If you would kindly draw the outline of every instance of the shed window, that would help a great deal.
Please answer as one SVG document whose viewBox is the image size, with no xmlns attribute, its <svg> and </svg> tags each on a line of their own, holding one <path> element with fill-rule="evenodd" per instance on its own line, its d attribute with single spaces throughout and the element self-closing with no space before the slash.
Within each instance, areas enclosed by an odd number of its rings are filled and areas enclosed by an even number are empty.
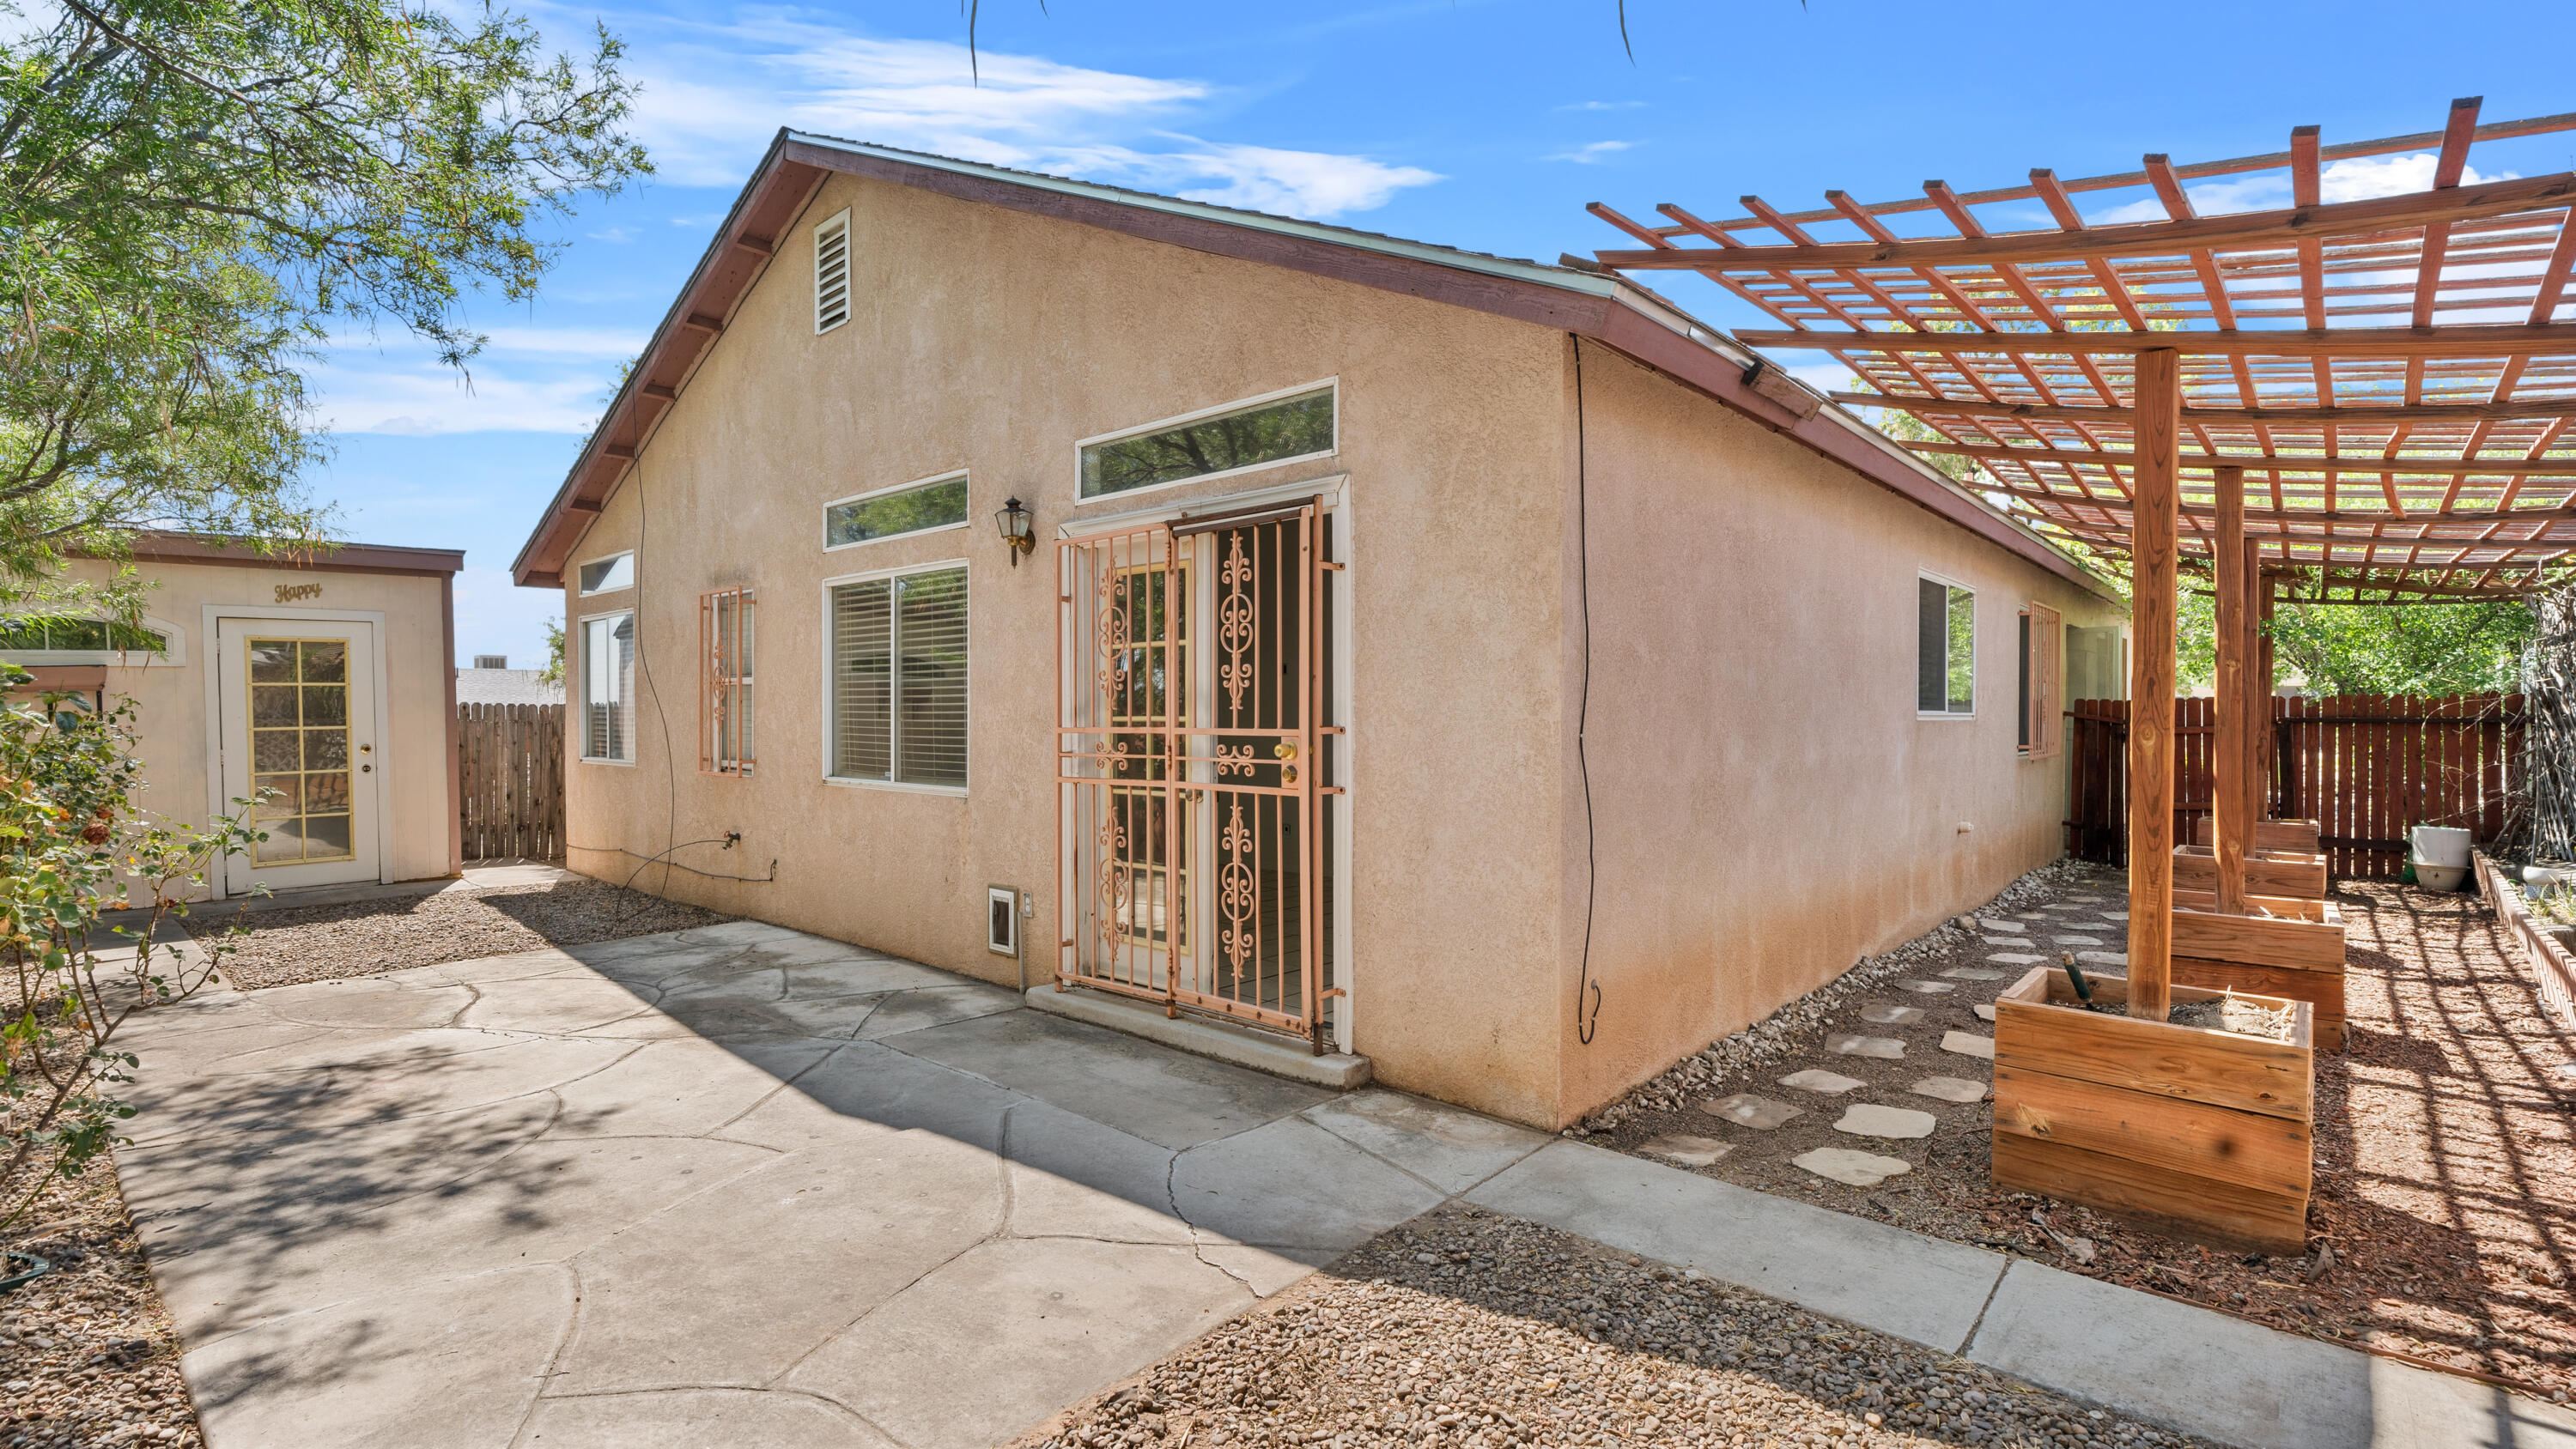
<svg viewBox="0 0 2576 1449">
<path fill-rule="evenodd" d="M 629 551 L 581 564 L 578 571 L 578 591 L 583 596 L 616 591 L 632 587 L 634 580 L 634 555 Z"/>
<path fill-rule="evenodd" d="M 585 759 L 616 762 L 632 762 L 635 617 L 627 612 L 583 620 L 581 637 L 582 703 L 582 755 Z"/>
<path fill-rule="evenodd" d="M 1968 716 L 1974 713 L 1974 596 L 1971 590 L 1929 576 L 1918 579 L 1918 716 Z"/>
<path fill-rule="evenodd" d="M 825 548 L 832 549 L 903 535 L 965 525 L 968 512 L 967 476 L 962 474 L 870 493 L 827 505 Z"/>
<path fill-rule="evenodd" d="M 1083 445 L 1080 450 L 1080 495 L 1087 498 L 1335 452 L 1337 419 L 1335 390 L 1328 386 L 1292 396 L 1226 410 Z"/>
<path fill-rule="evenodd" d="M 2060 688 L 2062 640 L 2061 615 L 2051 608 L 2034 603 L 2020 614 L 2019 667 L 2019 748 L 2031 758 L 2040 759 L 2054 755 L 2059 749 L 2063 726 L 2058 697 Z"/>
<path fill-rule="evenodd" d="M 713 774 L 748 777 L 753 773 L 755 594 L 751 588 L 712 591 L 701 598 L 702 657 L 705 674 L 701 694 L 701 770 Z"/>
<path fill-rule="evenodd" d="M 104 654 L 128 651 L 166 654 L 170 645 L 167 636 L 153 629 L 115 621 L 87 618 L 21 618 L 0 620 L 0 655 L 71 652 Z"/>
<path fill-rule="evenodd" d="M 849 211 L 845 210 L 816 227 L 814 233 L 815 283 L 815 332 L 819 334 L 835 328 L 848 320 L 850 305 Z"/>
<path fill-rule="evenodd" d="M 967 784 L 968 589 L 966 568 L 954 565 L 834 586 L 829 597 L 832 674 L 829 700 L 831 776 L 838 779 L 961 789 Z"/>
</svg>

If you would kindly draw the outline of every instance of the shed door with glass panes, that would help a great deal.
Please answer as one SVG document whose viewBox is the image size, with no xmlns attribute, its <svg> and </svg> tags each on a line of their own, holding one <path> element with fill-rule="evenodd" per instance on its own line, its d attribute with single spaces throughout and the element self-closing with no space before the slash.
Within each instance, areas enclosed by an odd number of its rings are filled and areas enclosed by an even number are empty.
<svg viewBox="0 0 2576 1449">
<path fill-rule="evenodd" d="M 224 619 L 217 630 L 224 800 L 254 802 L 248 807 L 267 839 L 229 865 L 226 889 L 238 893 L 257 883 L 280 889 L 379 879 L 377 800 L 384 753 L 377 729 L 373 624 L 366 622 Z"/>
</svg>

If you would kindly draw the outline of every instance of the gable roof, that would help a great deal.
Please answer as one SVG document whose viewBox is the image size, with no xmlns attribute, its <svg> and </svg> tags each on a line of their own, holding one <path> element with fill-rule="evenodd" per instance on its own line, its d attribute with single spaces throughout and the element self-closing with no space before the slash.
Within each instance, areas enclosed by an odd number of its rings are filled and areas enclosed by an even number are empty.
<svg viewBox="0 0 2576 1449">
<path fill-rule="evenodd" d="M 1877 429 L 1790 378 L 1749 350 L 1633 283 L 1603 272 L 1493 256 L 1310 221 L 781 129 L 512 565 L 515 583 L 558 588 L 572 550 L 779 246 L 780 238 L 811 195 L 833 173 L 859 176 L 1461 306 L 1591 338 L 1655 369 L 2082 588 L 2110 597 L 2106 587 L 2037 533 L 1921 460 Z"/>
</svg>

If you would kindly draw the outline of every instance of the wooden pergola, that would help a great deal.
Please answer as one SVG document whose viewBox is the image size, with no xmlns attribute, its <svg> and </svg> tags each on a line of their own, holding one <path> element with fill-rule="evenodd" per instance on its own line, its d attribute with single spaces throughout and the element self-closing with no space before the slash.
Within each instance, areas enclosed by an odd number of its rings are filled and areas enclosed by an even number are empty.
<svg viewBox="0 0 2576 1449">
<path fill-rule="evenodd" d="M 2482 126 L 2475 99 L 2455 102 L 2441 131 L 2331 147 L 2303 126 L 2282 152 L 2186 166 L 2149 154 L 2139 171 L 2070 181 L 2033 169 L 2026 184 L 1961 194 L 1934 180 L 1918 196 L 1871 204 L 1828 190 L 1824 208 L 1790 212 L 1745 195 L 1742 214 L 1712 220 L 1670 203 L 1650 226 L 1597 203 L 1589 210 L 1639 243 L 1595 255 L 1623 273 L 1686 271 L 1705 276 L 1783 324 L 1735 334 L 1748 345 L 1829 353 L 1871 390 L 1833 393 L 1837 402 L 1909 412 L 1922 426 L 1918 452 L 1976 460 L 1984 488 L 2040 527 L 2129 565 L 2134 587 L 2130 733 L 2130 1015 L 2164 1020 L 2172 949 L 2174 613 L 2179 569 L 2209 573 L 2219 609 L 2218 912 L 2246 914 L 2245 863 L 2260 802 L 2259 744 L 2271 689 L 2256 623 L 2275 580 L 2293 575 L 2348 601 L 2499 597 L 2531 591 L 2576 562 L 2576 304 L 2569 287 L 2576 260 L 2576 173 L 2473 180 L 2477 144 L 2576 129 L 2576 113 Z M 2345 161 L 2432 153 L 2428 188 L 2366 197 Z M 2201 216 L 2185 184 L 2228 177 L 2239 196 L 2274 187 L 2287 208 Z M 2077 196 L 2128 191 L 2147 220 L 2086 221 Z M 1974 209 L 2003 202 L 2054 225 L 1994 232 Z"/>
<path fill-rule="evenodd" d="M 2344 929 L 2326 893 L 2313 823 L 2259 821 L 2272 683 L 2259 623 L 2284 578 L 2342 603 L 2512 597 L 2576 568 L 2576 361 L 2576 174 L 2481 177 L 2471 163 L 2478 144 L 2576 130 L 2576 114 L 2481 126 L 2477 100 L 2458 101 L 2440 131 L 2330 147 L 2307 126 L 2279 153 L 2184 166 L 2150 154 L 2139 171 L 2070 181 L 2035 169 L 2026 184 L 1963 194 L 1935 180 L 1919 196 L 1867 205 L 1830 190 L 1823 208 L 1790 213 L 1746 195 L 1742 214 L 1713 220 L 1667 203 L 1653 227 L 1597 203 L 1590 209 L 1640 245 L 1595 254 L 1609 269 L 1704 275 L 1782 324 L 1735 334 L 1745 344 L 1828 353 L 1861 382 L 1836 401 L 1910 413 L 1918 452 L 1974 461 L 1986 494 L 2039 528 L 2128 567 L 2133 582 L 2128 751 L 2129 941 L 2126 978 L 2088 983 L 2072 968 L 2037 967 L 1996 998 L 1994 1180 L 2150 1220 L 2204 1240 L 2288 1253 L 2303 1247 L 2312 1172 L 2314 1050 L 2342 1043 Z M 2208 575 L 2218 600 L 2215 859 L 2173 841 L 2176 593 L 2184 567 Z M 2187 183 L 2214 178 L 2286 208 L 2200 216 Z M 2227 1027 L 2240 1009 L 2285 1013 L 2287 1036 Z M 2177 859 L 2215 887 L 2176 910 Z M 2304 899 L 2248 892 L 2249 877 L 2302 883 Z M 2052 225 L 1991 231 L 1979 207 Z M 2128 193 L 2088 221 L 2077 195 Z M 2177 999 L 2204 1020 L 2172 1021 Z"/>
</svg>

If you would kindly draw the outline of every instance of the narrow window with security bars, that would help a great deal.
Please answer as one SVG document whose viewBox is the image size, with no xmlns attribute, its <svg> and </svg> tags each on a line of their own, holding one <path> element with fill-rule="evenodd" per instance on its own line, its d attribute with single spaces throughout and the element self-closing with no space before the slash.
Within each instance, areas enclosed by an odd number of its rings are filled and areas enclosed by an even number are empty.
<svg viewBox="0 0 2576 1449">
<path fill-rule="evenodd" d="M 701 771 L 746 779 L 754 772 L 754 669 L 756 598 L 754 589 L 746 587 L 707 592 L 701 598 L 702 670 Z"/>
<path fill-rule="evenodd" d="M 968 587 L 963 566 L 946 566 L 833 586 L 829 596 L 832 678 L 827 702 L 830 712 L 830 778 L 846 781 L 963 790 L 967 783 Z"/>
</svg>

